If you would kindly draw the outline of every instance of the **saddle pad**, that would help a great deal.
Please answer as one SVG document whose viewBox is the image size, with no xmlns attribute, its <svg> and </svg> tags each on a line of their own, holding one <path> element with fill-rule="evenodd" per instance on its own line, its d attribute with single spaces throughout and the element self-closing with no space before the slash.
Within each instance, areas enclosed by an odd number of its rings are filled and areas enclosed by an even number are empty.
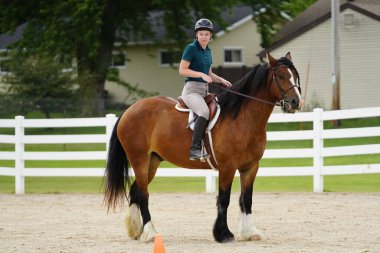
<svg viewBox="0 0 380 253">
<path fill-rule="evenodd" d="M 194 120 L 193 120 L 196 115 L 192 110 L 188 109 L 181 108 L 176 105 L 177 106 L 175 106 L 178 111 L 185 112 L 189 112 L 188 123 L 192 122 L 191 123 L 190 126 L 189 126 L 191 130 L 194 130 L 194 124 L 195 126 Z M 220 114 L 220 105 L 216 103 L 217 110 L 215 116 L 209 123 L 207 127 L 206 132 L 209 132 L 214 126 L 215 125 Z"/>
</svg>

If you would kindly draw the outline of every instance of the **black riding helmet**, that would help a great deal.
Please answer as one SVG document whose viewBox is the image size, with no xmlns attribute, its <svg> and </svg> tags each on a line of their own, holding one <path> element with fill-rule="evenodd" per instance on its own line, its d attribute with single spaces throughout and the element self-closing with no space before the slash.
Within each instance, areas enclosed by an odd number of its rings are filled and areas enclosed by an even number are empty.
<svg viewBox="0 0 380 253">
<path fill-rule="evenodd" d="M 203 19 L 199 19 L 195 24 L 195 25 L 194 29 L 195 33 L 200 30 L 207 30 L 211 32 L 213 32 L 213 26 L 212 22 L 208 19 L 202 18 Z"/>
</svg>

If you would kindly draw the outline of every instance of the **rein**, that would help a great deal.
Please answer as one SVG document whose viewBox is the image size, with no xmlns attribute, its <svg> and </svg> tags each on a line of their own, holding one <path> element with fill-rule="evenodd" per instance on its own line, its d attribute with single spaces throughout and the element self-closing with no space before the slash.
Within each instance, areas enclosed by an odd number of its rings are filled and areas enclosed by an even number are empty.
<svg viewBox="0 0 380 253">
<path fill-rule="evenodd" d="M 285 104 L 289 103 L 284 99 L 284 95 L 290 90 L 294 88 L 296 88 L 300 89 L 300 85 L 294 85 L 290 87 L 284 91 L 278 83 L 275 72 L 275 70 L 282 67 L 287 67 L 283 65 L 279 65 L 281 66 L 274 67 L 272 72 L 273 80 L 276 86 L 280 91 L 281 93 L 281 97 L 283 97 L 283 99 L 278 102 L 275 102 L 275 103 L 264 100 L 235 91 L 228 88 L 223 87 L 223 83 L 210 83 L 208 84 L 228 92 L 241 96 L 254 100 L 265 103 L 270 105 L 279 106 L 283 109 L 285 108 Z"/>
<path fill-rule="evenodd" d="M 231 93 L 248 98 L 254 100 L 255 100 L 268 104 L 276 106 L 283 106 L 285 101 L 283 100 L 282 100 L 279 102 L 275 102 L 275 103 L 264 100 L 251 96 L 232 90 L 219 85 L 223 85 L 222 83 L 218 83 L 212 82 L 214 83 L 208 83 L 208 84 L 223 90 L 224 91 Z"/>
</svg>

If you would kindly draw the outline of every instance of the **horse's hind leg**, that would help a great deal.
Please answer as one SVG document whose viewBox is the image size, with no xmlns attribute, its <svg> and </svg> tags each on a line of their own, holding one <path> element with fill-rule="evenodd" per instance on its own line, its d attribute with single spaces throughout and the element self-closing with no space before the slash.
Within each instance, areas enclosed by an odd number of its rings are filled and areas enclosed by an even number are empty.
<svg viewBox="0 0 380 253">
<path fill-rule="evenodd" d="M 136 181 L 134 181 L 129 191 L 129 207 L 127 210 L 127 212 L 125 220 L 125 226 L 129 237 L 136 240 L 139 239 L 142 233 L 142 224 L 140 212 L 140 204 L 139 204 L 142 200 L 140 199 L 141 191 L 138 187 L 136 183 Z"/>
<path fill-rule="evenodd" d="M 141 166 L 139 171 L 137 167 L 134 167 L 135 173 L 135 180 L 131 186 L 129 194 L 130 198 L 129 202 L 130 204 L 125 221 L 126 228 L 129 236 L 130 237 L 137 240 L 139 237 L 142 242 L 148 242 L 153 240 L 156 233 L 157 233 L 151 221 L 151 218 L 148 206 L 149 195 L 148 190 L 148 185 L 154 177 L 158 166 L 159 166 L 160 160 L 154 155 L 152 155 L 149 161 L 146 166 Z M 138 164 L 144 164 L 143 162 Z M 140 221 L 142 216 L 142 222 Z"/>
<path fill-rule="evenodd" d="M 258 168 L 258 164 L 254 167 L 247 171 L 240 171 L 241 190 L 241 194 L 239 199 L 239 203 L 241 212 L 241 216 L 239 225 L 238 240 L 244 241 L 253 240 L 261 240 L 262 236 L 261 232 L 254 226 L 253 218 L 252 213 L 252 203 L 253 185 L 256 175 Z"/>
</svg>

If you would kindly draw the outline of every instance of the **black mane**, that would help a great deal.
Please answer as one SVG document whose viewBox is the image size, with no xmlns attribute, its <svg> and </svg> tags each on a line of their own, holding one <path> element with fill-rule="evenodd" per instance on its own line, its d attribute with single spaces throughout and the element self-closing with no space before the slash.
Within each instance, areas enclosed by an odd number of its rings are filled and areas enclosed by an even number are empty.
<svg viewBox="0 0 380 253">
<path fill-rule="evenodd" d="M 230 89 L 231 90 L 248 95 L 254 95 L 258 91 L 259 87 L 264 86 L 266 83 L 268 71 L 268 64 L 259 64 L 254 66 L 253 70 L 248 73 L 241 79 L 233 85 Z M 218 102 L 221 107 L 221 115 L 224 119 L 227 115 L 231 115 L 234 120 L 237 116 L 243 103 L 247 98 L 225 91 L 218 96 Z"/>
<path fill-rule="evenodd" d="M 253 69 L 229 89 L 247 95 L 254 96 L 259 89 L 260 88 L 265 86 L 268 74 L 269 69 L 269 65 L 267 63 L 255 65 Z M 227 115 L 231 115 L 233 120 L 237 117 L 241 107 L 244 102 L 248 98 L 229 92 L 225 91 L 218 96 L 218 101 L 221 107 L 221 115 L 224 119 Z M 297 70 L 293 64 L 289 59 L 285 57 L 281 57 L 278 61 L 275 67 L 283 65 L 295 71 L 297 78 L 298 82 L 298 86 L 301 93 L 300 80 L 299 75 Z"/>
</svg>

